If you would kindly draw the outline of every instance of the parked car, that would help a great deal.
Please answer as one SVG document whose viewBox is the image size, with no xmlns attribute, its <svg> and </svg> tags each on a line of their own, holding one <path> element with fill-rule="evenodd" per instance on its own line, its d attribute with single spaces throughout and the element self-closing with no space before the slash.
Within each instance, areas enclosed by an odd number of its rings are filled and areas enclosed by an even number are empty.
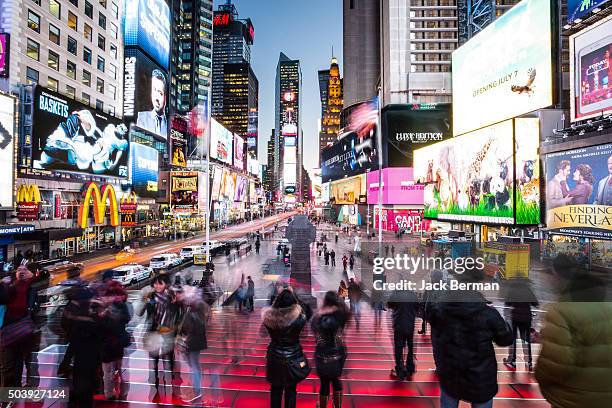
<svg viewBox="0 0 612 408">
<path fill-rule="evenodd" d="M 142 280 L 149 278 L 153 276 L 153 272 L 152 268 L 137 264 L 126 264 L 112 269 L 113 276 L 112 279 L 117 282 L 125 286 L 134 284 Z"/>
<path fill-rule="evenodd" d="M 205 246 L 187 246 L 182 248 L 179 254 L 179 256 L 185 260 L 192 260 L 194 255 L 202 254 L 206 252 L 206 250 Z"/>
<path fill-rule="evenodd" d="M 210 247 L 210 253 L 211 257 L 217 256 L 223 252 L 226 246 L 227 245 L 216 240 L 211 240 L 209 241 Z M 206 250 L 206 240 L 202 245 L 205 254 Z"/>
<path fill-rule="evenodd" d="M 153 257 L 150 262 L 150 266 L 153 270 L 157 270 L 171 268 L 180 265 L 184 260 L 175 253 L 163 253 L 165 254 L 160 254 Z"/>
</svg>

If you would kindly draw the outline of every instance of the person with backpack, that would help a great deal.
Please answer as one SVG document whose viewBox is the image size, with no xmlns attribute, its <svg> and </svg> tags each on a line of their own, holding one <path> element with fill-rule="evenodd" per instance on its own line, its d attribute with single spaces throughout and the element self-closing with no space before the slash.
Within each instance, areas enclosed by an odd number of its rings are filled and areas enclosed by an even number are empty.
<svg viewBox="0 0 612 408">
<path fill-rule="evenodd" d="M 320 379 L 319 408 L 327 408 L 330 392 L 330 385 L 333 389 L 333 408 L 340 408 L 342 404 L 343 390 L 342 383 L 340 379 L 347 356 L 347 350 L 342 338 L 342 333 L 349 319 L 350 314 L 344 302 L 335 292 L 329 291 L 325 294 L 322 306 L 313 317 L 312 328 L 316 336 L 315 359 L 317 374 Z"/>
<path fill-rule="evenodd" d="M 394 354 L 395 362 L 395 367 L 392 371 L 392 375 L 401 381 L 411 378 L 415 371 L 413 338 L 415 323 L 415 319 L 418 307 L 417 297 L 415 293 L 407 290 L 395 291 L 389 300 L 387 305 L 392 310 Z M 405 363 L 404 362 L 404 349 L 407 348 L 407 353 Z"/>
</svg>

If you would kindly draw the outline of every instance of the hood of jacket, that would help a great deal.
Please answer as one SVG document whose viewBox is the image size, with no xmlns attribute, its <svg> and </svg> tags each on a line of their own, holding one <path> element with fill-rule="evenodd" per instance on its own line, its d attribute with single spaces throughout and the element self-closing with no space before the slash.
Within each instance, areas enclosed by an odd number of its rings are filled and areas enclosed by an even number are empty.
<svg viewBox="0 0 612 408">
<path fill-rule="evenodd" d="M 275 330 L 287 328 L 302 314 L 302 308 L 298 303 L 285 308 L 279 308 L 269 307 L 263 310 L 262 317 L 263 324 L 270 329 Z"/>
</svg>

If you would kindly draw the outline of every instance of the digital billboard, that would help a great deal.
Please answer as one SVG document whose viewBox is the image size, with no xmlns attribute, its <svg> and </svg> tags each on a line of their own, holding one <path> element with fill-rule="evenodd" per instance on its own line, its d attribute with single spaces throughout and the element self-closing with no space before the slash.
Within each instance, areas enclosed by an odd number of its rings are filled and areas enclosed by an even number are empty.
<svg viewBox="0 0 612 408">
<path fill-rule="evenodd" d="M 214 119 L 211 119 L 210 144 L 210 157 L 230 165 L 233 165 L 233 141 L 234 135 Z"/>
<path fill-rule="evenodd" d="M 244 171 L 245 166 L 244 153 L 245 146 L 244 139 L 237 135 L 234 135 L 234 166 Z"/>
<path fill-rule="evenodd" d="M 424 218 L 423 210 L 419 209 L 382 209 L 382 230 L 394 232 L 399 231 L 421 232 L 428 230 L 431 221 Z M 379 208 L 375 205 L 373 218 L 375 229 L 379 228 Z"/>
<path fill-rule="evenodd" d="M 393 205 L 402 204 L 406 204 L 423 205 L 423 198 L 424 186 L 414 183 L 413 168 L 385 168 L 382 172 L 382 204 L 389 204 Z M 378 170 L 367 173 L 367 204 L 379 204 L 380 176 Z"/>
<path fill-rule="evenodd" d="M 2 163 L 2 168 L 0 180 L 0 209 L 14 209 L 14 190 L 13 186 L 14 178 L 15 154 L 15 98 L 0 93 L 0 163 Z"/>
<path fill-rule="evenodd" d="M 535 225 L 540 224 L 541 220 L 540 205 L 541 200 L 540 189 L 540 160 L 538 152 L 540 144 L 540 130 L 538 118 L 517 118 L 515 121 L 515 152 L 516 174 L 516 224 L 524 224 Z"/>
<path fill-rule="evenodd" d="M 227 169 L 223 168 L 223 169 L 219 168 L 220 173 L 221 171 L 219 190 L 219 201 L 226 199 L 227 199 L 226 192 L 227 178 L 229 173 Z"/>
<path fill-rule="evenodd" d="M 5 78 L 9 77 L 10 50 L 10 35 L 7 33 L 0 33 L 0 77 Z"/>
<path fill-rule="evenodd" d="M 571 121 L 576 121 L 599 116 L 612 111 L 612 60 L 611 56 L 612 50 L 612 16 L 570 37 L 570 45 L 571 83 Z"/>
<path fill-rule="evenodd" d="M 342 179 L 346 176 L 352 176 L 378 168 L 378 161 L 375 135 L 369 133 L 365 133 L 360 136 L 355 131 L 347 134 L 331 146 L 323 150 L 321 154 L 322 170 L 322 181 L 325 182 Z"/>
<path fill-rule="evenodd" d="M 248 191 L 248 179 L 242 176 L 238 175 L 236 179 L 236 188 L 234 197 L 234 201 L 243 202 L 245 201 Z"/>
<path fill-rule="evenodd" d="M 513 121 L 506 121 L 501 123 L 416 150 L 414 157 L 414 174 L 415 182 L 425 185 L 424 196 L 425 217 L 443 220 L 506 224 L 514 224 L 513 197 L 514 183 L 513 160 Z"/>
<path fill-rule="evenodd" d="M 171 165 L 178 167 L 186 167 L 187 147 L 187 122 L 176 117 L 172 121 L 170 133 L 171 149 L 170 148 L 171 160 Z"/>
<path fill-rule="evenodd" d="M 385 167 L 397 167 L 401 168 L 412 167 L 414 150 L 452 137 L 451 120 L 451 104 L 402 104 L 400 105 L 387 105 L 381 112 L 381 120 L 383 143 L 383 162 Z"/>
<path fill-rule="evenodd" d="M 170 176 L 171 180 L 170 203 L 172 211 L 178 213 L 190 213 L 197 212 L 198 206 L 198 172 L 171 172 Z"/>
<path fill-rule="evenodd" d="M 552 21 L 550 0 L 523 0 L 507 11 L 467 42 L 452 53 L 452 77 L 453 135 L 460 135 L 508 119 L 549 106 L 553 104 Z"/>
<path fill-rule="evenodd" d="M 223 176 L 223 169 L 216 166 L 212 166 L 213 176 L 212 176 L 211 199 L 213 201 L 217 201 L 219 200 L 219 196 L 222 178 Z"/>
<path fill-rule="evenodd" d="M 198 210 L 200 214 L 205 214 L 207 210 L 207 204 L 206 197 L 207 193 L 206 190 L 209 185 L 209 179 L 205 172 L 200 171 L 198 174 Z"/>
<path fill-rule="evenodd" d="M 168 77 L 162 69 L 140 51 L 135 49 L 126 49 L 124 55 L 124 93 L 123 108 L 124 120 L 129 124 L 133 123 L 140 127 L 167 140 L 168 134 L 167 99 Z"/>
<path fill-rule="evenodd" d="M 231 201 L 233 201 L 235 197 L 236 187 L 236 180 L 237 176 L 236 173 L 230 172 L 232 171 L 227 171 L 225 174 L 225 190 L 224 194 L 225 198 Z"/>
<path fill-rule="evenodd" d="M 257 198 L 258 200 L 256 185 L 254 181 L 250 181 L 249 184 L 249 202 L 252 203 L 257 203 Z"/>
<path fill-rule="evenodd" d="M 37 86 L 34 93 L 32 136 L 32 165 L 34 169 L 65 171 L 126 178 L 128 174 L 129 141 L 127 128 L 120 120 L 53 91 Z"/>
<path fill-rule="evenodd" d="M 361 196 L 365 196 L 365 184 L 366 180 L 364 175 L 357 176 L 338 181 L 332 182 L 330 189 L 330 199 L 335 201 L 335 204 L 358 204 Z"/>
<path fill-rule="evenodd" d="M 612 144 L 605 144 L 568 151 L 559 152 L 546 155 L 546 172 L 547 176 L 546 191 L 546 223 L 549 231 L 599 239 L 612 239 Z"/>
<path fill-rule="evenodd" d="M 124 27 L 124 44 L 127 46 L 135 46 L 139 47 L 146 52 L 149 56 L 167 71 L 169 65 L 170 45 L 170 33 L 171 29 L 170 20 L 170 9 L 165 0 L 130 0 L 125 2 Z"/>
<path fill-rule="evenodd" d="M 159 152 L 154 148 L 136 143 L 132 143 L 130 147 L 131 165 L 131 179 L 132 189 L 139 197 L 153 198 L 157 198 L 159 189 L 158 184 L 159 162 Z"/>
<path fill-rule="evenodd" d="M 321 183 L 321 200 L 324 202 L 328 202 L 330 201 L 331 187 L 331 182 Z"/>
<path fill-rule="evenodd" d="M 582 18 L 597 8 L 602 8 L 603 4 L 608 2 L 608 0 L 567 0 L 567 21 L 571 24 Z"/>
</svg>

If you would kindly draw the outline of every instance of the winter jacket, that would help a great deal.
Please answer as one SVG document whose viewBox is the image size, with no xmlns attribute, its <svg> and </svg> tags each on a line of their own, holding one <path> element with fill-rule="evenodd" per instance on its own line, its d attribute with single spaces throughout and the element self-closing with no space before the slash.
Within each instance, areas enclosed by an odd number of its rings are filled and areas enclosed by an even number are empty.
<svg viewBox="0 0 612 408">
<path fill-rule="evenodd" d="M 188 352 L 205 350 L 207 348 L 206 327 L 206 318 L 208 314 L 209 306 L 204 302 L 200 302 L 187 308 L 186 307 L 183 317 L 180 334 L 186 337 L 186 344 Z"/>
<path fill-rule="evenodd" d="M 411 291 L 395 291 L 388 302 L 388 307 L 392 309 L 393 330 L 397 333 L 410 334 L 410 335 L 414 332 L 415 319 L 419 305 L 417 301 L 417 297 L 415 293 Z"/>
<path fill-rule="evenodd" d="M 334 307 L 332 308 L 322 308 L 316 313 L 311 323 L 313 331 L 316 333 L 316 348 L 315 353 L 318 355 L 325 355 L 332 354 L 338 350 L 338 348 L 343 346 L 340 336 L 349 318 L 349 313 L 345 306 L 341 309 Z"/>
<path fill-rule="evenodd" d="M 437 332 L 437 360 L 440 385 L 446 393 L 455 398 L 474 403 L 482 403 L 491 399 L 498 393 L 497 376 L 497 362 L 493 342 L 500 346 L 510 346 L 513 342 L 512 332 L 498 311 L 486 304 L 486 299 L 478 291 L 453 291 L 442 296 L 437 303 L 431 305 L 429 318 L 432 326 Z"/>
<path fill-rule="evenodd" d="M 275 386 L 282 386 L 295 384 L 290 376 L 287 361 L 294 361 L 304 356 L 299 337 L 306 323 L 306 317 L 300 305 L 296 304 L 289 307 L 283 308 L 276 308 L 272 307 L 264 309 L 263 316 L 263 324 L 270 336 L 271 340 L 268 347 L 266 361 L 266 377 L 269 383 Z"/>
<path fill-rule="evenodd" d="M 129 335 L 126 330 L 126 326 L 131 319 L 131 316 L 126 302 L 116 302 L 109 306 L 109 311 L 106 316 L 102 319 L 102 324 L 104 336 L 104 340 L 101 354 L 102 362 L 106 363 L 118 360 L 122 358 L 124 353 L 124 348 L 128 346 L 131 340 Z"/>
<path fill-rule="evenodd" d="M 247 286 L 246 297 L 253 297 L 255 294 L 255 289 L 254 282 L 251 280 L 247 280 Z"/>
<path fill-rule="evenodd" d="M 560 408 L 580 408 L 609 406 L 612 399 L 612 302 L 564 302 L 552 305 L 546 314 L 544 328 L 541 334 L 542 347 L 535 373 L 543 395 L 552 406 Z"/>
</svg>

